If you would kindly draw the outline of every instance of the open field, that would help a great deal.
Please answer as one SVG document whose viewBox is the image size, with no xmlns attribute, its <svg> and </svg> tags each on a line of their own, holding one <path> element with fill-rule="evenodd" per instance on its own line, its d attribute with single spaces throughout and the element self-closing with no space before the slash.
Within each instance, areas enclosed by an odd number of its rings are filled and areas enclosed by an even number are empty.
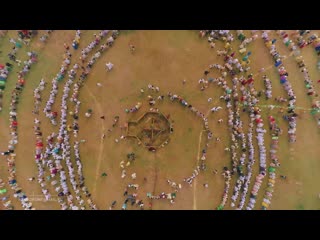
<svg viewBox="0 0 320 240">
<path fill-rule="evenodd" d="M 253 209 L 261 209 L 263 205 L 269 210 L 288 209 L 320 209 L 320 175 L 316 173 L 320 168 L 320 150 L 317 146 L 320 142 L 318 94 L 320 74 L 317 65 L 319 58 L 315 49 L 317 39 L 309 45 L 299 49 L 310 77 L 314 91 L 313 95 L 308 95 L 304 75 L 297 63 L 296 57 L 279 32 L 273 31 L 268 32 L 269 42 L 261 37 L 263 31 L 241 33 L 248 39 L 257 34 L 256 39 L 247 44 L 245 53 L 238 53 L 242 42 L 237 37 L 241 32 L 231 31 L 225 35 L 217 34 L 214 48 L 209 47 L 208 36 L 200 37 L 198 31 L 147 30 L 143 31 L 124 30 L 114 39 L 114 43 L 103 52 L 100 46 L 106 43 L 114 32 L 110 31 L 89 51 L 85 60 L 81 62 L 82 51 L 99 36 L 100 30 L 82 30 L 78 50 L 71 47 L 77 31 L 56 30 L 49 34 L 41 29 L 28 46 L 18 40 L 17 31 L 9 31 L 4 37 L 0 37 L 0 64 L 10 63 L 14 65 L 7 75 L 0 114 L 0 152 L 6 152 L 11 139 L 10 102 L 19 74 L 28 58 L 27 52 L 35 51 L 37 60 L 23 78 L 26 82 L 17 102 L 18 142 L 14 144 L 14 156 L 0 155 L 0 177 L 5 183 L 1 188 L 8 191 L 0 196 L 8 198 L 0 203 L 0 209 L 5 209 L 4 203 L 10 201 L 14 209 L 34 208 L 39 209 L 76 209 L 78 208 L 107 210 L 115 200 L 114 209 L 121 209 L 127 201 L 126 209 L 178 210 L 183 209 L 197 210 L 232 209 L 249 209 L 250 193 L 255 202 Z M 289 122 L 284 116 L 292 117 L 293 112 L 288 114 L 290 97 L 280 81 L 279 69 L 282 65 L 288 74 L 286 81 L 291 84 L 296 101 L 293 101 L 296 142 L 290 143 L 288 133 Z M 66 66 L 63 79 L 57 81 L 58 91 L 51 109 L 48 113 L 57 112 L 54 126 L 43 111 L 52 92 L 52 79 L 56 77 L 67 58 L 71 61 Z M 263 145 L 266 149 L 266 174 L 254 196 L 256 177 L 263 172 L 259 166 L 262 162 L 256 137 L 258 128 L 265 129 Z M 249 115 L 250 107 L 243 107 L 246 103 L 251 104 L 254 99 L 260 100 L 251 107 L 261 110 L 260 114 L 254 114 L 254 118 L 264 120 L 262 128 L 253 120 L 252 146 L 254 150 L 252 168 L 248 157 L 250 149 L 248 134 L 251 119 Z M 273 130 L 269 128 L 268 116 L 273 116 L 277 125 L 282 132 L 278 137 L 276 157 L 281 166 L 273 166 L 270 151 Z M 235 63 L 231 63 L 235 76 L 226 68 L 220 71 L 210 64 L 225 66 L 225 56 L 218 56 L 217 51 L 228 50 L 228 56 L 234 52 L 233 60 L 238 59 L 246 71 L 239 72 Z M 234 133 L 239 129 L 239 138 L 232 142 L 227 103 L 221 96 L 230 97 L 230 110 L 237 121 L 232 121 Z M 140 145 L 138 139 L 126 136 L 128 122 L 135 122 L 147 112 L 153 112 L 142 121 L 134 124 L 133 133 L 144 141 Z M 46 83 L 44 89 L 40 91 L 39 114 L 33 112 L 35 103 L 34 92 L 42 78 Z M 230 187 L 227 193 L 228 199 L 222 201 L 227 179 L 222 175 L 226 166 L 231 172 L 233 163 L 236 170 L 230 176 Z M 272 96 L 268 101 L 264 92 L 260 97 L 253 94 L 266 89 L 262 75 L 271 80 Z M 30 207 L 22 206 L 15 185 L 9 183 L 13 178 L 31 203 Z M 21 60 L 20 66 L 6 56 L 14 47 L 11 37 L 22 44 L 17 50 L 16 59 Z M 168 139 L 168 143 L 152 152 L 145 145 L 155 137 L 154 143 L 158 144 Z M 85 71 L 86 75 L 79 90 L 79 95 L 74 98 L 74 88 Z M 278 68 L 270 52 L 274 47 L 282 62 Z M 297 34 L 290 29 L 288 36 L 298 47 Z M 64 117 L 61 108 L 66 94 L 65 125 L 60 122 Z M 247 177 L 251 168 L 252 172 L 247 192 L 243 194 Z M 228 48 L 225 37 L 231 34 L 235 37 Z M 320 31 L 312 31 L 301 36 L 305 40 Z M 42 132 L 38 139 L 44 144 L 36 146 L 36 132 Z M 54 132 L 56 136 L 52 138 L 52 149 L 46 138 Z M 80 157 L 76 157 L 74 145 L 78 141 Z M 109 72 L 105 69 L 109 61 L 115 66 Z M 241 82 L 241 76 L 245 80 L 249 79 L 252 73 L 253 83 Z M 66 57 L 65 42 L 69 47 L 71 57 Z M 287 101 L 280 103 L 274 100 L 280 95 Z M 38 39 L 45 34 L 49 35 L 45 43 Z M 37 148 L 40 153 L 38 166 L 35 160 Z M 231 199 L 237 190 L 240 195 L 232 203 Z M 129 153 L 134 153 L 135 160 L 127 159 Z M 163 193 L 168 194 L 165 199 L 156 199 Z M 215 113 L 211 109 L 219 106 L 223 108 Z M 82 102 L 76 114 L 76 101 Z M 157 111 L 168 119 L 157 118 Z M 201 160 L 203 148 L 206 152 L 205 160 Z M 75 78 L 68 76 L 73 68 Z M 139 102 L 142 106 L 130 112 Z M 212 139 L 207 139 L 210 132 L 214 133 Z M 89 108 L 92 112 L 90 117 L 86 117 Z M 239 207 L 242 196 L 244 200 L 243 206 Z M 60 194 L 65 187 L 68 194 Z M 170 98 L 168 92 L 178 96 Z M 270 166 L 276 175 L 269 173 Z M 244 159 L 242 164 L 240 158 L 244 152 Z M 135 204 L 130 204 L 131 199 L 135 199 Z M 94 56 L 100 50 L 101 56 Z M 244 93 L 251 97 L 244 99 Z M 66 181 L 62 180 L 65 171 Z M 247 55 L 249 61 L 242 59 Z M 80 67 L 74 69 L 76 62 Z M 129 48 L 134 44 L 135 50 Z M 237 168 L 243 171 L 240 175 Z M 33 182 L 27 179 L 34 177 Z M 116 115 L 119 120 L 114 122 Z M 208 129 L 204 124 L 207 120 Z M 59 130 L 61 136 L 59 145 Z"/>
</svg>

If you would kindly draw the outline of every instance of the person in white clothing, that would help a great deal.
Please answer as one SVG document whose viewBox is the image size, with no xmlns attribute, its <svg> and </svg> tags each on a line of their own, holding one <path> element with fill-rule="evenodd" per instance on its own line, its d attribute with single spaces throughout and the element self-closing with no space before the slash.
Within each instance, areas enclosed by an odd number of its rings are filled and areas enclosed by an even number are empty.
<svg viewBox="0 0 320 240">
<path fill-rule="evenodd" d="M 115 64 L 113 64 L 110 62 L 106 64 L 106 67 L 108 71 L 111 71 L 114 65 Z"/>
</svg>

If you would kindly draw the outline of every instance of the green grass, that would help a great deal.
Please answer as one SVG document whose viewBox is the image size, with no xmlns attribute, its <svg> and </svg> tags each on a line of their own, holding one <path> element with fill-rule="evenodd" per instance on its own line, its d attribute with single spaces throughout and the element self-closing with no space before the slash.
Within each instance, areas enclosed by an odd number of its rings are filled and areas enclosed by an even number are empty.
<svg viewBox="0 0 320 240">
<path fill-rule="evenodd" d="M 303 204 L 299 204 L 296 208 L 296 210 L 304 210 L 305 209 Z"/>
</svg>

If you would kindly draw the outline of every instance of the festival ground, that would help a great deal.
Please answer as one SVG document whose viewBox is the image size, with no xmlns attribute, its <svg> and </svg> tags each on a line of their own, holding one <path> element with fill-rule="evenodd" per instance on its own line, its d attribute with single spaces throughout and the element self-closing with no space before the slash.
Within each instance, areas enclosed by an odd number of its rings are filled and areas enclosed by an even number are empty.
<svg viewBox="0 0 320 240">
<path fill-rule="evenodd" d="M 79 134 L 77 138 L 87 140 L 80 144 L 80 153 L 86 185 L 92 195 L 92 199 L 99 209 L 108 209 L 112 201 L 117 201 L 116 209 L 120 209 L 125 198 L 124 193 L 126 186 L 131 183 L 139 184 L 138 197 L 144 201 L 145 209 L 149 209 L 148 191 L 156 196 L 164 192 L 172 192 L 172 188 L 167 184 L 168 179 L 182 184 L 182 188 L 177 194 L 174 205 L 165 199 L 152 199 L 152 210 L 172 209 L 216 209 L 221 201 L 225 185 L 225 181 L 222 175 L 224 165 L 230 167 L 231 155 L 225 148 L 230 148 L 231 141 L 225 102 L 219 98 L 225 93 L 222 88 L 212 84 L 204 91 L 200 91 L 198 80 L 204 77 L 203 72 L 208 69 L 210 64 L 223 64 L 223 57 L 217 55 L 217 50 L 223 50 L 224 42 L 217 41 L 215 47 L 211 49 L 207 40 L 199 37 L 198 31 L 156 31 L 121 31 L 113 46 L 98 59 L 80 91 Z M 250 59 L 250 71 L 254 76 L 254 86 L 258 91 L 264 89 L 262 75 L 266 74 L 272 82 L 272 99 L 266 100 L 264 96 L 260 98 L 263 121 L 267 122 L 268 116 L 273 115 L 283 132 L 280 137 L 278 155 L 282 165 L 277 169 L 277 177 L 271 205 L 268 209 L 320 209 L 319 188 L 320 175 L 316 173 L 320 168 L 318 143 L 320 138 L 317 122 L 310 113 L 311 99 L 307 96 L 303 76 L 294 57 L 274 30 L 268 35 L 279 40 L 275 43 L 280 55 L 286 56 L 283 62 L 297 98 L 297 122 L 297 143 L 289 143 L 287 135 L 288 123 L 283 119 L 278 107 L 271 109 L 267 105 L 280 105 L 273 99 L 278 96 L 287 97 L 280 83 L 277 69 L 263 40 L 259 38 L 248 45 L 246 50 L 252 52 Z M 40 186 L 36 181 L 30 182 L 28 178 L 37 176 L 37 167 L 34 160 L 35 138 L 33 130 L 34 118 L 32 111 L 34 104 L 33 92 L 43 77 L 48 84 L 43 92 L 39 118 L 44 138 L 60 127 L 53 126 L 42 112 L 50 93 L 51 81 L 59 70 L 63 58 L 65 41 L 71 45 L 76 31 L 63 31 L 57 30 L 52 33 L 45 44 L 36 39 L 32 40 L 29 46 L 23 46 L 17 54 L 17 58 L 23 60 L 27 59 L 26 53 L 31 50 L 37 52 L 38 60 L 26 77 L 26 83 L 18 105 L 19 127 L 19 142 L 15 150 L 16 156 L 16 176 L 17 181 L 36 209 L 60 209 L 53 189 L 51 201 L 44 201 Z M 157 102 L 154 107 L 169 118 L 174 130 L 167 145 L 154 153 L 141 146 L 133 139 L 119 139 L 125 132 L 119 128 L 129 120 L 135 120 L 151 108 L 148 103 L 148 94 L 156 98 L 160 95 L 164 95 L 165 99 Z M 204 148 L 207 136 L 203 131 L 203 121 L 177 102 L 172 102 L 167 96 L 168 91 L 177 94 L 202 112 L 208 114 L 209 127 L 215 136 L 207 149 L 207 169 L 199 174 L 190 187 L 183 179 L 189 177 L 199 162 L 200 151 Z M 9 109 L 11 93 L 15 86 L 18 71 L 21 67 L 15 65 L 7 80 L 3 98 L 3 109 L 0 113 L 0 150 L 5 151 L 10 140 L 9 127 Z M 316 90 L 320 92 L 320 74 L 317 68 L 318 57 L 311 44 L 301 50 Z M 87 30 L 82 32 L 79 50 L 72 50 L 71 65 L 78 61 L 82 48 L 88 45 L 99 31 Z M 5 37 L 0 39 L 0 64 L 8 61 L 7 53 L 12 47 L 9 38 L 16 38 L 16 31 L 9 31 Z M 127 176 L 122 180 L 120 164 L 130 152 L 134 152 L 136 156 L 135 162 L 126 168 Z M 250 192 L 259 169 L 258 162 L 259 157 L 257 144 L 254 138 L 256 161 L 253 167 L 253 175 L 249 190 Z M 6 157 L 0 155 L 0 178 L 6 180 L 8 176 Z M 59 82 L 59 91 L 53 109 L 60 113 L 60 108 L 63 86 L 66 80 Z M 265 178 L 254 209 L 260 209 L 264 191 L 267 186 L 267 178 Z M 22 209 L 20 204 L 8 187 L 9 197 L 16 209 Z M 241 111 L 240 115 L 246 133 L 249 121 L 248 114 Z M 131 108 L 139 102 L 143 105 L 136 113 L 126 113 L 126 109 Z M 271 142 L 270 132 L 266 126 L 265 143 L 268 150 Z M 237 57 L 241 56 L 238 52 L 240 41 L 236 39 L 232 44 Z M 159 87 L 160 91 L 156 93 L 147 88 L 148 83 Z M 236 173 L 231 179 L 230 195 L 232 193 L 237 176 Z M 115 66 L 110 72 L 106 71 L 106 62 L 112 62 Z M 112 128 L 114 116 L 119 116 L 119 126 Z M 213 114 L 209 109 L 220 106 L 224 109 Z M 211 71 L 208 76 L 216 78 L 221 73 Z M 92 109 L 92 116 L 86 119 L 85 114 L 88 109 Z M 129 44 L 135 45 L 135 53 L 130 52 Z M 229 198 L 224 209 L 231 209 Z M 137 179 L 131 180 L 131 173 L 136 173 Z M 75 139 L 70 133 L 71 147 Z M 250 31 L 243 31 L 247 36 L 251 36 Z M 279 175 L 285 175 L 288 179 L 281 179 Z M 231 83 L 231 77 L 227 75 L 227 81 Z M 128 209 L 139 209 L 135 207 L 128 206 Z M 261 73 L 260 68 L 265 68 L 265 72 Z M 218 123 L 218 119 L 223 119 L 223 123 Z M 208 102 L 208 98 L 213 98 L 212 102 Z M 284 108 L 287 103 L 280 103 Z M 218 136 L 222 141 L 215 141 Z M 212 173 L 217 168 L 218 174 Z M 105 172 L 106 178 L 100 175 Z M 271 161 L 267 156 L 267 164 Z M 45 31 L 39 31 L 39 36 Z M 73 106 L 68 100 L 68 106 Z"/>
</svg>

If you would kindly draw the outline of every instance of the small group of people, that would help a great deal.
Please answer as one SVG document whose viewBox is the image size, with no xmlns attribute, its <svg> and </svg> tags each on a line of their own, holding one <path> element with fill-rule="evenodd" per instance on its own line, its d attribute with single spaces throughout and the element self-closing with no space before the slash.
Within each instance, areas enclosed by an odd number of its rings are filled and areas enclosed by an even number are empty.
<svg viewBox="0 0 320 240">
<path fill-rule="evenodd" d="M 174 204 L 175 203 L 176 193 L 176 192 L 171 193 L 167 193 L 163 192 L 158 195 L 152 195 L 151 193 L 147 193 L 147 197 L 152 200 L 155 199 L 159 200 L 160 199 L 165 199 L 169 200 L 171 204 Z"/>
<path fill-rule="evenodd" d="M 0 65 L 0 111 L 2 111 L 3 104 L 2 100 L 3 96 L 3 92 L 6 86 L 6 82 L 9 74 L 12 69 L 13 65 L 12 64 L 7 62 L 5 65 L 1 64 Z"/>
<path fill-rule="evenodd" d="M 29 45 L 32 38 L 38 34 L 38 31 L 36 30 L 17 30 L 19 40 L 23 42 L 24 44 Z"/>
<path fill-rule="evenodd" d="M 272 98 L 272 87 L 271 80 L 265 75 L 263 75 L 263 79 L 265 87 L 266 88 L 265 91 L 266 98 L 267 100 Z"/>
<path fill-rule="evenodd" d="M 77 50 L 79 46 L 81 37 L 81 32 L 80 30 L 76 30 L 76 33 L 75 38 L 72 42 L 72 46 L 74 50 Z"/>
<path fill-rule="evenodd" d="M 51 34 L 54 30 L 45 30 L 45 33 L 39 38 L 41 42 L 45 43 Z"/>
<path fill-rule="evenodd" d="M 129 194 L 129 190 L 130 188 L 134 188 L 136 190 L 139 188 L 135 186 L 138 184 L 128 184 L 128 185 L 125 189 L 123 196 L 125 197 L 124 204 L 123 202 L 121 209 L 126 211 L 129 200 L 132 206 L 136 205 L 137 206 L 142 210 L 144 210 L 144 204 L 142 200 L 138 199 L 138 193 L 136 192 L 131 193 L 133 194 Z M 112 205 L 109 209 L 111 210 L 113 208 Z"/>
<path fill-rule="evenodd" d="M 191 188 L 192 186 L 192 184 L 194 180 L 199 174 L 201 169 L 199 165 L 198 166 L 197 164 L 196 169 L 193 170 L 192 175 L 188 177 L 183 179 L 183 181 L 189 184 Z"/>
</svg>

